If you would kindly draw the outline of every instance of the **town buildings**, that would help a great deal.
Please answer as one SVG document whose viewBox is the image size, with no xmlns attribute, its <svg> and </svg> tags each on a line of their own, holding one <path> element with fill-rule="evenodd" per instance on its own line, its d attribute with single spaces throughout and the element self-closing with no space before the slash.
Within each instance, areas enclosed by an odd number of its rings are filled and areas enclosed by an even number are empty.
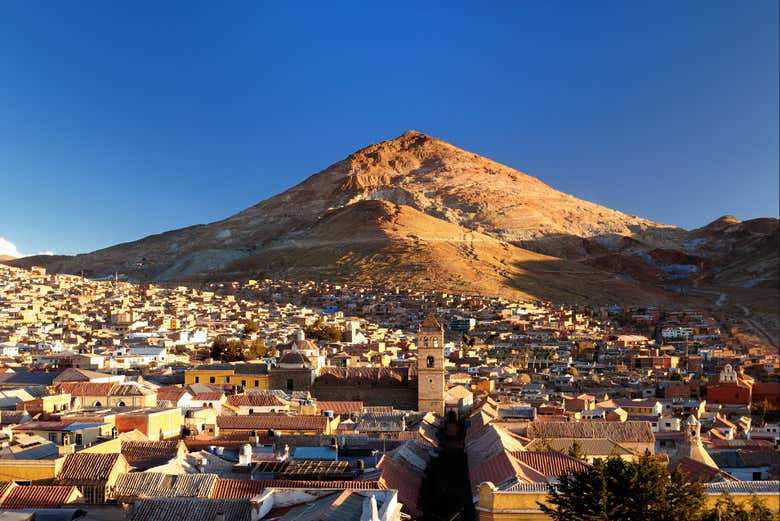
<svg viewBox="0 0 780 521">
<path fill-rule="evenodd" d="M 713 498 L 724 490 L 765 494 L 780 472 L 775 446 L 778 441 L 777 347 L 747 341 L 733 330 L 746 325 L 737 317 L 714 317 L 707 310 L 590 308 L 407 289 L 362 288 L 318 282 L 250 281 L 187 287 L 93 280 L 0 266 L 0 482 L 0 510 L 52 506 L 43 495 L 112 519 L 157 519 L 176 512 L 223 513 L 227 519 L 272 518 L 284 507 L 359 514 L 375 519 L 419 518 L 430 504 L 420 491 L 442 476 L 432 467 L 443 455 L 444 430 L 462 442 L 468 486 L 460 496 L 485 519 L 541 519 L 535 502 L 543 499 L 546 485 L 563 474 L 585 470 L 597 458 L 635 459 L 645 451 L 708 482 Z M 236 348 L 227 355 L 211 350 L 218 337 Z"/>
</svg>

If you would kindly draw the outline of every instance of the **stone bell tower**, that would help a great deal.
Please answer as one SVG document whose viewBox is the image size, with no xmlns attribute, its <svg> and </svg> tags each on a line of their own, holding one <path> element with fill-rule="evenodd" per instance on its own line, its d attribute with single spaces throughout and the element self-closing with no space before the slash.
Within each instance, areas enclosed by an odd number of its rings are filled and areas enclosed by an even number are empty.
<svg viewBox="0 0 780 521">
<path fill-rule="evenodd" d="M 434 316 L 429 313 L 419 327 L 417 341 L 418 356 L 417 360 L 418 376 L 418 411 L 425 412 L 433 412 L 444 416 L 445 375 L 444 362 L 444 329 L 442 325 Z"/>
</svg>

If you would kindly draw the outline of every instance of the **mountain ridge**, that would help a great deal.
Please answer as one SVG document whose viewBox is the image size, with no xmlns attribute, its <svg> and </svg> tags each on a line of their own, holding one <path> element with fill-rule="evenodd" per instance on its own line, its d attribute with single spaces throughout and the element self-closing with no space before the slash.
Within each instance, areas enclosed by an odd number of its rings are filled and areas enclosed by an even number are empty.
<svg viewBox="0 0 780 521">
<path fill-rule="evenodd" d="M 11 262 L 16 265 L 43 264 L 55 271 L 104 276 L 118 271 L 135 280 L 219 280 L 226 277 L 245 278 L 263 274 L 275 277 L 348 277 L 368 283 L 387 281 L 458 291 L 517 294 L 526 297 L 564 297 L 569 285 L 572 296 L 592 294 L 592 298 L 657 302 L 680 297 L 658 289 L 671 285 L 700 283 L 774 285 L 776 280 L 768 273 L 774 259 L 770 241 L 777 230 L 777 218 L 741 222 L 729 215 L 691 231 L 633 216 L 568 195 L 523 172 L 416 131 L 408 131 L 393 139 L 368 145 L 312 175 L 291 188 L 224 219 L 169 231 L 76 256 L 35 257 Z M 739 264 L 732 266 L 737 250 L 753 270 L 749 280 L 727 271 L 739 271 Z M 424 263 L 414 262 L 415 255 L 437 270 L 439 281 L 432 280 Z M 577 275 L 601 281 L 603 288 L 575 281 Z M 342 262 L 353 255 L 361 261 L 352 267 Z M 757 263 L 750 259 L 751 252 L 761 253 Z M 309 251 L 319 251 L 320 266 Z M 430 255 L 424 248 L 435 250 L 442 259 Z M 561 282 L 555 282 L 547 273 L 557 273 Z M 392 267 L 381 256 L 396 259 Z M 731 229 L 736 230 L 725 239 L 720 235 Z M 631 300 L 631 285 L 637 298 Z"/>
</svg>

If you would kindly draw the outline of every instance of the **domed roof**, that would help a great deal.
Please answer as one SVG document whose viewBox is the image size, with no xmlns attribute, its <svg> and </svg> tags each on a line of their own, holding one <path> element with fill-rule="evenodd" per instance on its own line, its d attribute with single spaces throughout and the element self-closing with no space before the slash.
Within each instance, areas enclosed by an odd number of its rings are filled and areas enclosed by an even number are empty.
<svg viewBox="0 0 780 521">
<path fill-rule="evenodd" d="M 278 364 L 281 367 L 311 368 L 311 360 L 304 354 L 296 350 L 292 350 L 287 352 L 279 359 Z"/>
</svg>

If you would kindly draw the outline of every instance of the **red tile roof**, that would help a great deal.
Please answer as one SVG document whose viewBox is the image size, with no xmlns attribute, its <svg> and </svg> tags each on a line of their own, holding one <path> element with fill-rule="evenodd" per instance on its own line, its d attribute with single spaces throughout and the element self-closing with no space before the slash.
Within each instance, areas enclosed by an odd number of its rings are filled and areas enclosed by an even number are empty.
<svg viewBox="0 0 780 521">
<path fill-rule="evenodd" d="M 157 389 L 157 397 L 158 401 L 177 401 L 186 394 L 189 394 L 187 390 L 177 386 L 165 386 Z"/>
<path fill-rule="evenodd" d="M 469 476 L 473 494 L 476 495 L 479 485 L 483 482 L 489 481 L 497 485 L 517 477 L 523 473 L 522 469 L 518 461 L 506 450 L 503 450 L 499 453 L 475 467 L 469 464 Z"/>
<path fill-rule="evenodd" d="M 383 488 L 378 481 L 317 481 L 295 480 L 260 480 L 226 479 L 218 479 L 211 497 L 215 499 L 249 499 L 261 493 L 267 488 L 333 489 L 376 489 Z"/>
<path fill-rule="evenodd" d="M 165 440 L 161 441 L 122 441 L 121 448 L 121 453 L 132 467 L 143 470 L 164 464 L 178 455 L 180 440 Z"/>
<path fill-rule="evenodd" d="M 120 454 L 116 453 L 110 454 L 88 453 L 78 453 L 67 455 L 60 471 L 55 480 L 61 484 L 72 484 L 76 485 L 91 484 L 101 484 L 105 483 L 114 467 L 119 464 L 126 464 L 125 458 Z"/>
<path fill-rule="evenodd" d="M 59 508 L 68 503 L 72 502 L 81 495 L 76 486 L 55 486 L 34 485 L 30 486 L 14 486 L 0 504 L 0 508 L 7 509 L 44 508 Z"/>
<path fill-rule="evenodd" d="M 107 383 L 79 382 L 67 382 L 58 385 L 56 388 L 59 393 L 67 393 L 77 397 L 94 396 L 108 396 L 113 388 L 119 384 L 117 382 Z"/>
<path fill-rule="evenodd" d="M 251 394 L 249 395 L 238 395 L 230 396 L 227 401 L 228 404 L 236 407 L 240 406 L 259 407 L 282 407 L 289 404 L 273 394 Z"/>
<path fill-rule="evenodd" d="M 363 401 L 317 401 L 316 404 L 319 411 L 332 411 L 336 414 L 340 414 L 361 413 L 363 409 Z"/>
<path fill-rule="evenodd" d="M 578 459 L 562 453 L 553 451 L 513 451 L 511 454 L 515 459 L 548 477 L 559 477 L 565 475 L 570 475 L 576 472 L 586 472 L 590 467 Z"/>
<path fill-rule="evenodd" d="M 194 401 L 220 401 L 224 395 L 224 393 L 216 391 L 214 392 L 204 392 L 196 394 L 192 399 Z"/>
<path fill-rule="evenodd" d="M 286 430 L 312 430 L 325 431 L 327 426 L 328 421 L 326 417 L 315 415 L 299 415 L 293 416 L 270 414 L 264 414 L 260 415 L 238 416 L 217 416 L 217 426 L 221 429 L 250 430 L 256 430 L 256 431 L 273 429 Z"/>
<path fill-rule="evenodd" d="M 689 481 L 700 481 L 705 483 L 716 480 L 719 481 L 738 481 L 733 476 L 717 468 L 711 467 L 703 463 L 689 457 L 685 457 L 668 466 L 670 471 L 678 470 L 682 472 Z"/>
<path fill-rule="evenodd" d="M 422 477 L 403 464 L 384 454 L 376 466 L 381 473 L 379 480 L 381 488 L 398 490 L 398 498 L 410 515 L 417 517 L 420 513 L 417 507 L 419 495 L 422 483 Z"/>
</svg>

